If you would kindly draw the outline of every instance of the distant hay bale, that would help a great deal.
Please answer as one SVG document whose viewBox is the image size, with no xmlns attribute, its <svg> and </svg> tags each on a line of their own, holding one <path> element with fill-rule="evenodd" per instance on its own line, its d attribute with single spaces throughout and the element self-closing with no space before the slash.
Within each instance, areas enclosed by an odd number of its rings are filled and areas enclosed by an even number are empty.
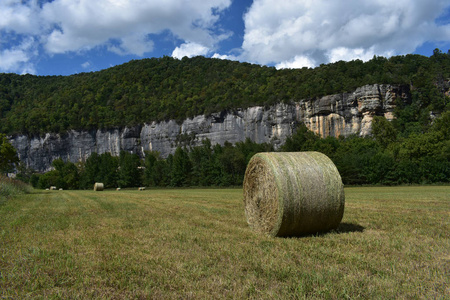
<svg viewBox="0 0 450 300">
<path fill-rule="evenodd" d="M 60 191 L 64 190 L 62 189 L 64 188 L 59 188 Z"/>
<path fill-rule="evenodd" d="M 139 187 L 138 191 L 139 189 L 139 191 L 143 191 L 147 188 L 143 187 Z"/>
<path fill-rule="evenodd" d="M 343 216 L 345 201 L 343 185 L 339 172 L 331 160 L 324 154 L 317 152 L 289 152 L 287 153 L 260 153 L 253 156 L 247 167 L 243 184 L 245 212 L 248 224 L 252 229 L 273 236 L 296 236 L 326 231 L 337 228 Z"/>
<path fill-rule="evenodd" d="M 117 191 L 120 191 L 122 189 L 120 188 L 116 188 Z"/>
<path fill-rule="evenodd" d="M 103 191 L 104 189 L 104 184 L 102 183 L 95 183 L 94 186 L 94 191 Z"/>
<path fill-rule="evenodd" d="M 50 190 L 56 190 L 57 189 L 56 186 L 52 186 L 51 185 Z"/>
</svg>

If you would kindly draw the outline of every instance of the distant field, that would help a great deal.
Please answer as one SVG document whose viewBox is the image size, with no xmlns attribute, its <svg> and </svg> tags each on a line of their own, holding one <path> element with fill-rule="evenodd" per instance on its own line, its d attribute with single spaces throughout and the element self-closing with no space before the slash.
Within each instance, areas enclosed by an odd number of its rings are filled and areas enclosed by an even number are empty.
<svg viewBox="0 0 450 300">
<path fill-rule="evenodd" d="M 173 299 L 177 298 L 200 299 L 222 298 L 287 299 L 319 298 L 330 299 L 357 298 L 450 299 L 450 186 L 427 186 L 422 187 L 382 187 L 346 188 L 346 206 L 343 222 L 337 231 L 321 235 L 296 238 L 270 238 L 252 232 L 246 224 L 241 189 L 211 189 L 92 191 L 40 191 L 9 200 L 0 205 L 0 298 L 90 298 L 127 299 L 140 298 Z"/>
</svg>

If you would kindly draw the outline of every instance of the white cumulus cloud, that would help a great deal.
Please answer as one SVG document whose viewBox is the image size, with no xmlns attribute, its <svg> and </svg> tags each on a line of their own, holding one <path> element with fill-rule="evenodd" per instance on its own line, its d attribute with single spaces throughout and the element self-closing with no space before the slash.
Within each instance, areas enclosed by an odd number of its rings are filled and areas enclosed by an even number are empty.
<svg viewBox="0 0 450 300">
<path fill-rule="evenodd" d="M 237 56 L 233 55 L 223 55 L 218 53 L 214 53 L 212 56 L 212 58 L 222 59 L 231 60 L 239 60 L 239 58 Z"/>
<path fill-rule="evenodd" d="M 92 64 L 88 61 L 85 62 L 81 64 L 82 68 L 86 69 L 90 67 L 91 65 Z"/>
<path fill-rule="evenodd" d="M 189 42 L 181 45 L 174 50 L 172 54 L 172 57 L 180 59 L 186 56 L 191 57 L 201 55 L 205 55 L 209 53 L 210 51 L 208 48 L 200 44 L 195 43 L 191 42 Z"/>
<path fill-rule="evenodd" d="M 120 55 L 133 55 L 142 56 L 146 53 L 151 53 L 155 47 L 153 36 L 166 32 L 175 42 L 180 41 L 187 43 L 187 50 L 192 49 L 193 45 L 202 45 L 207 48 L 215 48 L 217 43 L 231 35 L 225 31 L 214 30 L 222 12 L 231 5 L 231 0 L 167 0 L 163 1 L 143 0 L 60 0 L 0 0 L 0 51 L 5 59 L 0 66 L 0 71 L 17 67 L 18 62 L 31 61 L 32 56 L 26 51 L 16 49 L 18 42 L 13 40 L 19 36 L 33 37 L 37 48 L 47 55 L 71 53 L 79 53 L 100 47 Z M 14 37 L 2 42 L 1 36 Z"/>
<path fill-rule="evenodd" d="M 292 60 L 286 61 L 276 64 L 275 68 L 280 69 L 299 68 L 307 67 L 310 68 L 314 67 L 316 64 L 316 62 L 306 56 L 295 56 Z"/>
<path fill-rule="evenodd" d="M 113 52 L 120 55 L 133 54 L 140 56 L 143 56 L 147 52 L 151 52 L 154 47 L 154 41 L 147 39 L 145 35 L 137 35 L 131 35 L 120 38 L 120 45 L 116 46 L 117 45 L 111 45 L 107 48 Z"/>
<path fill-rule="evenodd" d="M 15 46 L 5 49 L 0 49 L 0 71 L 7 72 L 18 72 L 24 74 L 28 73 L 31 74 L 35 74 L 36 72 L 34 67 L 32 63 L 30 63 L 31 58 L 37 56 L 37 51 L 35 48 L 35 42 L 33 38 L 27 38 L 19 44 Z"/>
<path fill-rule="evenodd" d="M 242 47 L 243 51 L 242 59 L 262 64 L 274 64 L 278 67 L 308 66 L 340 60 L 362 59 L 367 60 L 376 55 L 387 56 L 410 53 L 426 41 L 450 41 L 450 24 L 438 25 L 435 21 L 449 5 L 449 1 L 441 0 L 418 1 L 412 0 L 400 0 L 396 1 L 384 0 L 306 0 L 302 1 L 288 0 L 284 1 L 272 0 L 255 0 L 244 17 L 245 25 L 245 34 Z"/>
<path fill-rule="evenodd" d="M 153 50 L 153 43 L 147 36 L 151 34 L 158 34 L 165 30 L 170 31 L 176 38 L 212 46 L 217 42 L 217 37 L 212 34 L 209 29 L 218 19 L 218 15 L 214 13 L 214 9 L 221 11 L 230 5 L 230 0 L 193 0 L 189 1 L 181 0 L 152 1 L 136 0 L 81 0 L 77 1 L 69 0 L 56 0 L 43 6 L 42 17 L 48 22 L 56 25 L 54 29 L 50 34 L 45 45 L 48 51 L 54 53 L 62 53 L 68 51 L 76 51 L 80 49 L 91 49 L 97 46 L 106 44 L 109 40 L 120 40 L 120 46 L 113 46 L 109 48 L 117 53 L 142 55 Z"/>
<path fill-rule="evenodd" d="M 43 26 L 39 17 L 39 8 L 36 1 L 7 0 L 6 0 L 2 0 L 0 3 L 0 30 L 13 31 L 20 34 L 27 34 L 31 33 L 35 34 L 39 33 Z"/>
</svg>

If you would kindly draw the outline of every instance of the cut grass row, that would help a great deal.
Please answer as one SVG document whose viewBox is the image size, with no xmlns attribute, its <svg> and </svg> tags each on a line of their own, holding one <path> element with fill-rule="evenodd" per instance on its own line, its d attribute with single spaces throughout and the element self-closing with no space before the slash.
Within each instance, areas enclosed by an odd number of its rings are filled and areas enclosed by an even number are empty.
<svg viewBox="0 0 450 300">
<path fill-rule="evenodd" d="M 218 298 L 292 299 L 315 298 L 337 299 L 346 298 L 431 298 L 444 299 L 449 297 L 450 245 L 449 233 L 450 201 L 450 187 L 393 187 L 347 188 L 344 219 L 338 230 L 326 234 L 296 238 L 271 238 L 252 232 L 246 224 L 241 189 L 212 190 L 208 189 L 125 191 L 41 191 L 11 199 L 0 206 L 0 298 L 185 298 L 203 299 Z"/>
</svg>

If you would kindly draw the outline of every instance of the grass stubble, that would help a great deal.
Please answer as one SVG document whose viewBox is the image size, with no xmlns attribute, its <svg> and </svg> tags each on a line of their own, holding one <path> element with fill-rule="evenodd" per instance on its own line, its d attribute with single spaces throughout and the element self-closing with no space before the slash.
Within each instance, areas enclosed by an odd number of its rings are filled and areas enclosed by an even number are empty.
<svg viewBox="0 0 450 300">
<path fill-rule="evenodd" d="M 246 223 L 241 189 L 206 189 L 123 191 L 39 191 L 10 199 L 0 206 L 0 298 L 35 298 L 172 299 L 176 298 L 197 299 L 238 298 L 269 299 L 279 298 L 290 299 L 392 298 L 407 299 L 449 299 L 450 241 L 449 236 L 450 186 L 426 186 L 422 187 L 380 187 L 346 188 L 346 206 L 343 220 L 338 229 L 328 233 L 297 238 L 274 238 L 253 232 Z"/>
</svg>

